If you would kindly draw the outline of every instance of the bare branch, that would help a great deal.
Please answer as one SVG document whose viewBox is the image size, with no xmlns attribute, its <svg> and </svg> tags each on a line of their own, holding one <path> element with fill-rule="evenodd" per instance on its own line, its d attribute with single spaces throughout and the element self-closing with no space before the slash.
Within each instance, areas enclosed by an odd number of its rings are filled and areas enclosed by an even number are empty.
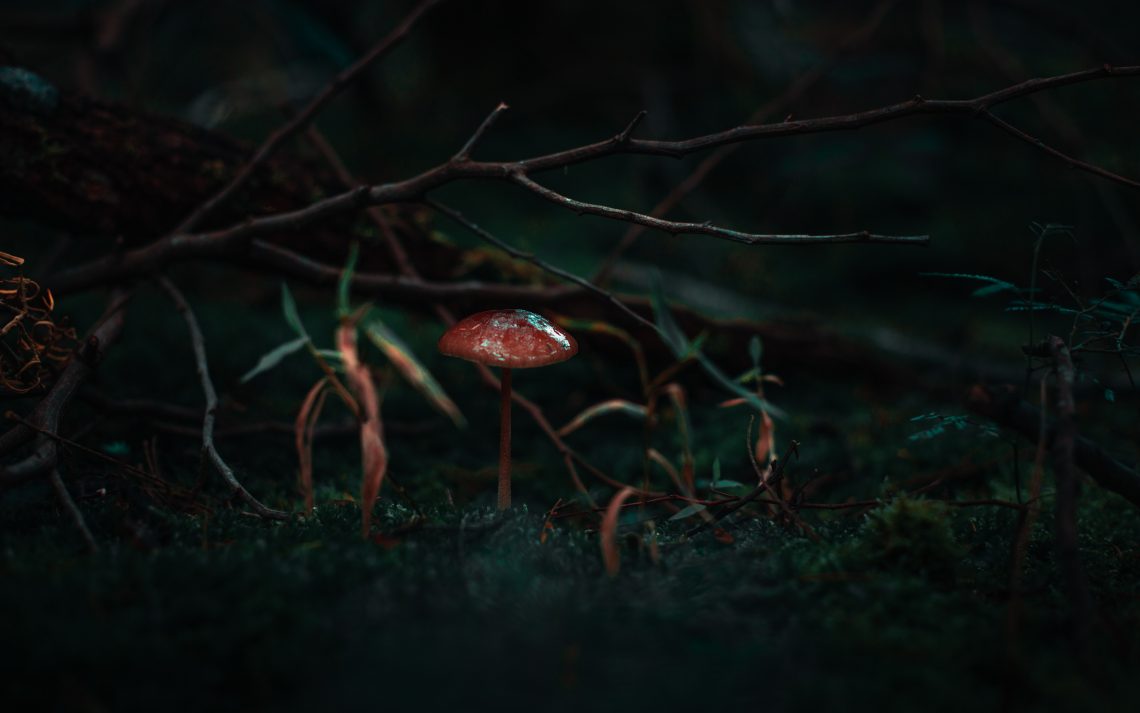
<svg viewBox="0 0 1140 713">
<path fill-rule="evenodd" d="M 923 242 L 919 237 L 891 237 L 862 232 L 825 236 L 788 236 L 756 235 L 700 224 L 671 222 L 638 213 L 573 201 L 531 181 L 529 175 L 621 153 L 677 156 L 739 142 L 772 137 L 851 129 L 920 114 L 943 114 L 982 118 L 991 107 L 1042 90 L 1105 78 L 1140 75 L 1140 66 L 1106 67 L 1027 81 L 969 100 L 928 100 L 918 97 L 906 102 L 859 113 L 808 120 L 746 126 L 683 141 L 630 140 L 619 142 L 617 138 L 525 160 L 504 162 L 448 161 L 406 180 L 357 188 L 315 202 L 303 208 L 251 219 L 216 232 L 193 234 L 175 233 L 144 247 L 82 265 L 57 275 L 50 286 L 61 293 L 150 273 L 173 261 L 227 253 L 242 254 L 253 237 L 303 228 L 323 219 L 373 205 L 421 201 L 429 191 L 460 180 L 512 180 L 563 206 L 678 233 L 685 232 L 710 235 L 749 244 L 775 242 Z"/>
<path fill-rule="evenodd" d="M 1121 184 L 1135 188 L 1140 188 L 1140 182 L 1125 177 L 1089 163 L 1075 159 L 1035 138 L 1009 123 L 997 117 L 986 109 L 980 114 L 988 121 L 1004 131 L 1027 143 L 1040 149 L 1066 163 L 1069 167 L 1085 171 Z"/>
<path fill-rule="evenodd" d="M 471 153 L 481 140 L 485 134 L 497 120 L 500 115 L 510 107 L 504 102 L 500 102 L 492 112 L 487 116 L 474 133 L 463 146 L 452 158 L 452 162 L 463 162 L 469 160 Z"/>
<path fill-rule="evenodd" d="M 165 275 L 158 278 L 159 284 L 168 294 L 185 320 L 190 336 L 198 374 L 206 401 L 201 435 L 203 454 L 232 490 L 237 495 L 262 518 L 284 520 L 289 518 L 289 513 L 269 508 L 261 503 L 240 484 L 232 470 L 219 454 L 215 445 L 213 435 L 216 413 L 218 406 L 217 394 L 209 373 L 203 335 L 193 312 L 185 298 L 175 285 Z"/>
<path fill-rule="evenodd" d="M 204 203 L 181 223 L 172 233 L 176 234 L 187 233 L 198 226 L 246 183 L 253 174 L 276 150 L 281 144 L 307 126 L 332 98 L 336 96 L 362 72 L 401 43 L 419 20 L 443 0 L 423 0 L 386 36 L 370 50 L 351 65 L 335 76 L 302 110 L 265 140 L 254 155 L 237 173 L 225 187 Z"/>
<path fill-rule="evenodd" d="M 474 281 L 454 282 L 431 282 L 418 277 L 358 272 L 353 274 L 351 284 L 353 290 L 363 294 L 382 295 L 410 298 L 441 299 L 476 296 L 503 302 L 527 302 L 531 303 L 552 302 L 565 297 L 570 290 L 565 288 L 537 287 Z M 337 284 L 343 272 L 342 268 L 322 263 L 285 248 L 262 241 L 254 241 L 249 252 L 249 261 L 254 264 L 303 281 L 314 286 L 332 286 Z"/>
<path fill-rule="evenodd" d="M 359 185 L 332 145 L 324 136 L 315 125 L 310 125 L 306 131 L 306 137 L 334 172 L 335 176 L 345 189 L 351 189 Z M 398 240 L 379 206 L 370 206 L 367 210 L 368 217 L 379 227 L 395 263 L 403 274 L 411 264 L 406 251 Z"/>
<path fill-rule="evenodd" d="M 641 110 L 619 134 L 614 137 L 614 143 L 623 144 L 629 141 L 633 133 L 647 115 L 647 111 Z"/>
<path fill-rule="evenodd" d="M 752 234 L 719 227 L 707 223 L 675 222 L 632 211 L 579 201 L 560 194 L 535 182 L 523 173 L 516 173 L 513 177 L 514 182 L 551 202 L 581 214 L 590 214 L 630 223 L 640 224 L 675 235 L 685 234 L 714 236 L 749 245 L 770 244 L 868 243 L 926 244 L 930 240 L 928 235 L 908 236 L 889 236 L 860 231 L 851 233 L 823 235 L 789 234 Z"/>
<path fill-rule="evenodd" d="M 513 166 L 514 170 L 530 174 L 561 168 L 619 153 L 667 156 L 679 158 L 695 152 L 746 141 L 815 133 L 853 130 L 910 116 L 935 114 L 974 117 L 1003 103 L 1045 90 L 1107 78 L 1140 76 L 1140 65 L 1116 67 L 1106 65 L 1097 68 L 1049 77 L 1032 79 L 971 99 L 955 100 L 927 99 L 917 95 L 909 100 L 866 111 L 820 118 L 741 126 L 732 129 L 683 140 L 654 140 L 632 139 L 622 144 L 607 140 L 517 162 Z"/>
</svg>

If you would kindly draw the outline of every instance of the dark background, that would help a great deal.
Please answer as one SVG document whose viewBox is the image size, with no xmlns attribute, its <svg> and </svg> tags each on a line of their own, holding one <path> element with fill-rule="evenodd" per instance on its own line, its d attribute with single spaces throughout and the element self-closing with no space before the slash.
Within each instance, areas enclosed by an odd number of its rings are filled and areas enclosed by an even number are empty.
<svg viewBox="0 0 1140 713">
<path fill-rule="evenodd" d="M 978 375 L 1022 389 L 1027 316 L 1004 311 L 1005 296 L 970 297 L 977 284 L 923 273 L 979 273 L 1027 286 L 1041 226 L 1058 225 L 1040 251 L 1042 301 L 1102 295 L 1106 277 L 1126 281 L 1140 269 L 1140 206 L 1136 190 L 1078 170 L 976 118 L 925 115 L 845 132 L 746 142 L 667 216 L 756 232 L 929 234 L 929 246 L 744 247 L 708 237 L 646 232 L 618 267 L 614 290 L 644 298 L 658 269 L 670 299 L 710 317 L 828 330 L 867 350 L 848 367 L 825 346 L 809 360 L 778 340 L 768 350 L 786 384 L 766 393 L 789 417 L 776 423 L 777 442 L 802 441 L 795 478 L 826 476 L 818 500 L 889 499 L 942 476 L 946 486 L 876 513 L 810 513 L 822 545 L 762 517 L 740 521 L 731 543 L 679 541 L 687 524 L 657 513 L 664 558 L 656 565 L 637 541 L 640 513 L 623 520 L 623 572 L 611 581 L 601 569 L 595 521 L 559 520 L 549 543 L 536 541 L 552 502 L 574 496 L 558 455 L 524 414 L 515 413 L 515 513 L 504 522 L 492 519 L 497 399 L 466 366 L 434 353 L 441 327 L 426 305 L 377 301 L 377 308 L 460 404 L 472 427 L 457 432 L 396 377 L 384 399 L 392 473 L 427 510 L 430 524 L 405 534 L 413 513 L 386 483 L 376 516 L 377 540 L 359 541 L 359 454 L 353 437 L 317 441 L 318 517 L 286 525 L 263 524 L 229 507 L 217 483 L 203 485 L 209 519 L 171 512 L 99 462 L 66 450 L 64 474 L 102 548 L 88 558 L 45 483 L 0 495 L 0 642 L 19 662 L 0 671 L 7 701 L 62 710 L 369 708 L 387 706 L 568 710 L 762 706 L 769 709 L 1134 710 L 1139 647 L 1140 519 L 1125 501 L 1085 481 L 1081 546 L 1098 606 L 1092 658 L 1080 666 L 1067 635 L 1069 612 L 1054 553 L 1051 477 L 1027 553 L 1022 629 L 1009 633 L 1010 553 L 1019 511 L 941 507 L 935 500 L 977 497 L 1024 501 L 1034 446 L 967 418 L 961 396 Z M 769 104 L 766 122 L 844 114 L 922 97 L 968 99 L 1027 79 L 1140 61 L 1138 3 L 739 0 L 479 2 L 450 0 L 429 14 L 402 45 L 334 100 L 315 122 L 361 181 L 404 180 L 449 158 L 500 100 L 510 105 L 475 154 L 490 161 L 534 156 L 611 137 L 644 109 L 638 137 L 680 139 L 735 127 Z M 283 105 L 303 103 L 400 20 L 411 2 L 248 0 L 72 2 L 0 3 L 0 51 L 72 96 L 93 96 L 130 115 L 165 116 L 236 138 L 249 151 L 283 121 Z M 170 270 L 200 316 L 227 427 L 266 418 L 290 422 L 317 369 L 300 356 L 247 385 L 238 380 L 267 351 L 294 336 L 281 318 L 279 277 L 207 262 Z M 994 113 L 1059 150 L 1129 178 L 1140 178 L 1140 79 L 1106 77 L 1001 104 Z M 628 226 L 567 211 L 503 182 L 449 184 L 437 194 L 506 241 L 584 277 L 592 274 Z M 183 325 L 160 291 L 144 283 L 132 305 L 127 329 L 95 378 L 102 393 L 199 407 L 202 398 Z M 620 155 L 536 177 L 573 198 L 647 212 L 707 155 L 679 159 Z M 625 347 L 587 341 L 581 357 L 557 370 L 516 374 L 516 382 L 559 426 L 602 398 L 640 398 Z M 90 447 L 141 465 L 144 442 L 157 445 L 164 475 L 189 488 L 199 482 L 198 442 L 146 419 L 109 417 L 83 401 L 65 424 Z M 754 478 L 742 447 L 743 411 L 717 407 L 726 395 L 692 368 L 677 377 L 688 393 L 697 477 Z M 114 250 L 116 232 L 25 213 L 9 201 L 0 220 L 0 249 L 37 261 L 73 264 Z M 1079 425 L 1130 464 L 1140 455 L 1135 399 L 1117 364 L 1087 360 Z M 249 488 L 274 507 L 299 508 L 291 434 L 221 440 L 221 447 Z M 641 426 L 613 414 L 567 439 L 592 461 L 626 482 L 641 477 Z M 326 348 L 335 324 L 333 290 L 294 287 L 305 322 Z M 454 224 L 419 213 L 410 238 L 443 237 L 466 249 L 480 244 Z M 105 303 L 100 291 L 60 300 L 82 333 Z M 749 363 L 742 348 L 713 331 L 707 351 L 735 375 Z M 676 459 L 678 413 L 667 407 L 654 443 Z M 495 281 L 533 277 L 492 259 L 472 274 Z M 1035 334 L 1069 330 L 1069 318 L 1041 316 Z M 311 246 L 339 266 L 347 239 Z M 313 164 L 313 150 L 295 139 L 282 152 Z M 928 438 L 928 412 L 959 419 Z M 591 493 L 605 503 L 614 491 L 591 480 Z M 33 401 L 14 398 L 4 404 L 26 413 Z M 648 341 L 658 368 L 669 353 Z"/>
<path fill-rule="evenodd" d="M 911 98 L 969 98 L 1029 78 L 1128 61 L 1132 7 L 1126 3 L 1095 3 L 1078 11 L 1066 2 L 944 2 L 893 2 L 877 32 L 836 57 L 837 51 L 879 6 L 873 3 L 713 2 L 629 3 L 453 3 L 424 22 L 404 45 L 321 115 L 319 125 L 360 178 L 375 181 L 407 177 L 448 157 L 499 100 L 512 106 L 478 152 L 489 160 L 533 155 L 613 135 L 641 108 L 650 112 L 638 134 L 647 138 L 682 138 L 734 127 L 820 64 L 829 66 L 822 79 L 767 121 L 849 113 Z M 1126 189 L 1076 170 L 980 121 L 937 116 L 905 119 L 849 133 L 811 135 L 751 143 L 727 160 L 672 216 L 762 232 L 844 232 L 853 230 L 932 235 L 930 249 L 856 246 L 749 250 L 701 237 L 644 236 L 630 259 L 671 269 L 760 301 L 823 312 L 838 323 L 902 319 L 897 294 L 922 314 L 950 286 L 918 277 L 924 271 L 984 273 L 1024 282 L 1034 222 L 1073 225 L 1076 245 L 1056 245 L 1056 259 L 1071 279 L 1091 284 L 1110 274 L 1125 278 L 1139 267 L 1136 206 Z M 400 3 L 208 2 L 48 3 L 8 9 L 0 34 L 5 44 L 57 84 L 200 123 L 255 142 L 279 122 L 281 101 L 306 98 L 402 16 Z M 1056 148 L 1127 176 L 1136 163 L 1134 82 L 1124 78 L 1059 89 L 1000 106 L 996 113 Z M 605 219 L 573 217 L 507 186 L 463 184 L 443 193 L 493 230 L 585 274 L 626 228 Z M 573 197 L 647 211 L 703 158 L 613 157 L 544 178 Z M 961 325 L 960 314 L 938 319 L 940 340 Z"/>
</svg>

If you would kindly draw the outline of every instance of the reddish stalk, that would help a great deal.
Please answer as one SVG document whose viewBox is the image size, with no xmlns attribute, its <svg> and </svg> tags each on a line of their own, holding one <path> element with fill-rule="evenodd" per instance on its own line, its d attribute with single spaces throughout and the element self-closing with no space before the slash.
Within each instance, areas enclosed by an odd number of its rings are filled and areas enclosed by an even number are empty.
<svg viewBox="0 0 1140 713">
<path fill-rule="evenodd" d="M 502 511 L 509 510 L 511 506 L 511 482 L 510 478 L 511 462 L 511 410 L 512 406 L 511 395 L 511 368 L 503 368 L 500 380 L 501 390 L 500 415 L 500 452 L 498 478 L 498 509 Z"/>
</svg>

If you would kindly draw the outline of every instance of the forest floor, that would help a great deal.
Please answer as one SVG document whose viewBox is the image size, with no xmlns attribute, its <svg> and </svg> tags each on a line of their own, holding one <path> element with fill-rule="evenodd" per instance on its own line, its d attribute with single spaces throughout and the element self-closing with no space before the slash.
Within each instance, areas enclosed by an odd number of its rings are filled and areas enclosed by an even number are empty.
<svg viewBox="0 0 1140 713">
<path fill-rule="evenodd" d="M 392 477 L 378 505 L 372 539 L 360 539 L 358 442 L 351 436 L 316 443 L 317 510 L 302 522 L 266 523 L 224 504 L 217 484 L 205 486 L 213 506 L 209 516 L 164 507 L 97 459 L 68 452 L 64 472 L 101 549 L 90 556 L 45 483 L 6 494 L 0 502 L 0 577 L 5 701 L 22 710 L 300 710 L 369 708 L 599 710 L 671 709 L 739 704 L 770 710 L 1133 710 L 1140 691 L 1140 513 L 1125 501 L 1086 482 L 1080 508 L 1080 550 L 1097 606 L 1084 654 L 1072 645 L 1069 609 L 1055 559 L 1050 476 L 1024 559 L 1020 605 L 1011 597 L 1010 560 L 1021 511 L 995 506 L 948 507 L 940 500 L 992 499 L 1025 502 L 1034 449 L 961 418 L 939 434 L 914 417 L 934 411 L 961 412 L 916 393 L 881 395 L 840 380 L 791 375 L 769 397 L 789 414 L 775 425 L 778 449 L 794 437 L 802 444 L 787 476 L 798 483 L 817 473 L 832 476 L 815 501 L 882 498 L 884 508 L 803 512 L 819 540 L 763 514 L 728 518 L 722 535 L 682 536 L 698 519 L 671 520 L 668 510 L 629 508 L 620 523 L 621 571 L 606 576 L 594 518 L 545 518 L 552 504 L 575 494 L 556 453 L 521 412 L 515 415 L 515 509 L 502 516 L 493 511 L 497 400 L 463 364 L 431 357 L 432 331 L 394 318 L 465 411 L 471 426 L 462 432 L 428 410 L 416 394 L 395 382 L 385 401 Z M 226 319 L 226 303 L 201 309 L 223 402 L 288 419 L 318 371 L 301 355 L 246 387 L 236 382 L 261 354 L 290 335 L 271 308 L 257 319 Z M 111 392 L 200 404 L 184 334 L 144 301 L 101 375 L 100 386 Z M 743 409 L 718 408 L 719 395 L 697 385 L 689 401 L 697 485 L 707 484 L 717 461 L 721 479 L 748 482 Z M 223 438 L 218 445 L 250 489 L 271 506 L 299 509 L 291 434 Z M 589 460 L 624 480 L 640 478 L 641 423 L 615 413 L 566 438 Z M 550 371 L 520 373 L 515 385 L 548 408 L 556 426 L 599 395 L 588 359 Z M 189 488 L 199 481 L 198 447 L 193 438 L 163 434 L 155 444 L 164 477 Z M 98 423 L 104 453 L 141 464 L 143 424 Z M 675 425 L 666 416 L 656 437 L 669 458 L 679 453 Z M 917 499 L 901 495 L 941 476 L 946 485 Z M 614 491 L 591 483 L 592 493 L 604 504 Z M 617 370 L 613 382 L 637 381 L 632 369 Z M 327 309 L 302 311 L 311 329 Z"/>
</svg>

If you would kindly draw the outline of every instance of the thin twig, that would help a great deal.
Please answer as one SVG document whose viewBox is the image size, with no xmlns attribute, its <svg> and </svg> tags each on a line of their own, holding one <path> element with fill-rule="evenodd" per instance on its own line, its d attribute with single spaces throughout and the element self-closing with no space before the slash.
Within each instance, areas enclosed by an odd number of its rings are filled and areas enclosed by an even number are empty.
<svg viewBox="0 0 1140 713">
<path fill-rule="evenodd" d="M 1092 164 L 1074 158 L 1049 145 L 996 116 L 988 110 L 984 110 L 979 114 L 992 124 L 1022 141 L 1034 146 L 1065 163 L 1071 168 L 1075 168 L 1132 188 L 1140 188 L 1140 182 L 1117 174 Z"/>
<path fill-rule="evenodd" d="M 471 153 L 482 139 L 485 134 L 493 125 L 502 113 L 510 107 L 504 102 L 500 102 L 495 108 L 484 120 L 468 140 L 452 158 L 452 162 L 464 162 L 469 160 Z"/>
<path fill-rule="evenodd" d="M 209 373 L 204 339 L 194 313 L 183 295 L 173 283 L 166 276 L 159 276 L 158 282 L 171 298 L 179 312 L 183 315 L 190 337 L 198 374 L 206 401 L 202 429 L 202 449 L 204 455 L 234 493 L 253 509 L 256 514 L 267 519 L 285 520 L 291 517 L 288 513 L 265 506 L 243 487 L 230 467 L 222 458 L 215 445 L 213 436 L 218 400 L 216 391 Z"/>
<path fill-rule="evenodd" d="M 577 285 L 604 298 L 621 311 L 643 326 L 655 332 L 659 332 L 658 326 L 640 315 L 615 297 L 612 293 L 583 278 L 548 263 L 531 253 L 521 251 L 496 237 L 480 226 L 467 218 L 461 213 L 433 199 L 427 199 L 426 204 L 460 224 L 485 241 L 505 252 L 512 257 L 526 261 L 563 280 Z"/>
<path fill-rule="evenodd" d="M 337 179 L 345 189 L 351 189 L 359 185 L 332 145 L 314 124 L 306 128 L 306 137 L 333 171 Z M 379 227 L 395 263 L 401 273 L 408 274 L 407 269 L 411 264 L 406 251 L 398 240 L 379 206 L 370 206 L 367 210 L 368 217 Z"/>
<path fill-rule="evenodd" d="M 793 234 L 759 234 L 742 232 L 705 223 L 680 222 L 662 219 L 634 211 L 585 202 L 570 198 L 539 184 L 522 172 L 515 172 L 512 177 L 514 182 L 548 201 L 574 211 L 579 214 L 590 214 L 623 222 L 639 224 L 673 235 L 709 235 L 748 245 L 866 243 L 926 244 L 930 240 L 928 235 L 901 236 L 884 235 L 861 231 L 848 233 L 823 235 Z"/>
</svg>

